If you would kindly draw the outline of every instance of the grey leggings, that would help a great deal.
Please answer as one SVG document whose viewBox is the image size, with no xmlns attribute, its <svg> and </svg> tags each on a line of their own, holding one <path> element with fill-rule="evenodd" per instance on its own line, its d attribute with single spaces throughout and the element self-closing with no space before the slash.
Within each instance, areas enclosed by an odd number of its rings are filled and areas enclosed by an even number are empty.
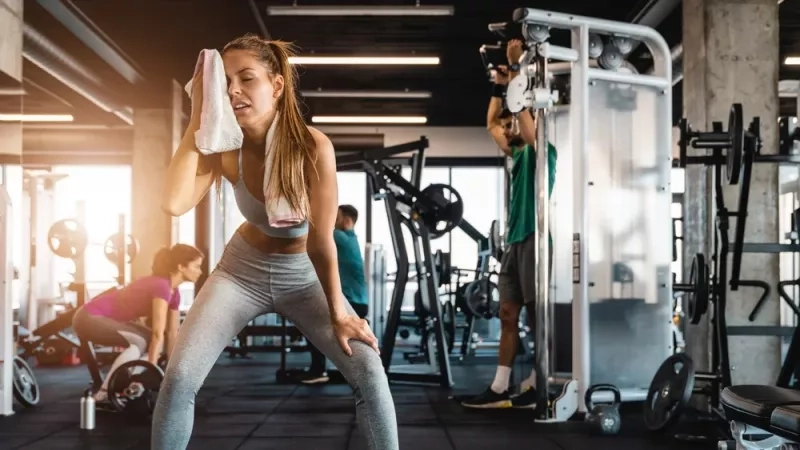
<svg viewBox="0 0 800 450">
<path fill-rule="evenodd" d="M 237 232 L 228 245 L 218 265 L 203 285 L 181 327 L 158 397 L 153 419 L 151 446 L 152 450 L 184 450 L 188 445 L 193 426 L 195 397 L 222 351 L 249 321 L 264 313 L 278 313 L 296 325 L 301 332 L 334 363 L 348 381 L 354 392 L 357 420 L 370 450 L 399 450 L 399 445 L 394 404 L 380 356 L 363 342 L 351 341 L 353 356 L 347 357 L 334 337 L 326 298 L 307 254 L 266 254 L 248 245 Z M 347 305 L 348 312 L 354 315 L 351 307 Z"/>
<path fill-rule="evenodd" d="M 148 328 L 138 324 L 121 322 L 102 316 L 92 314 L 82 306 L 73 317 L 73 329 L 82 341 L 91 341 L 93 345 L 99 345 L 117 347 L 123 347 L 134 346 L 138 347 L 141 353 L 146 353 L 152 332 Z"/>
</svg>

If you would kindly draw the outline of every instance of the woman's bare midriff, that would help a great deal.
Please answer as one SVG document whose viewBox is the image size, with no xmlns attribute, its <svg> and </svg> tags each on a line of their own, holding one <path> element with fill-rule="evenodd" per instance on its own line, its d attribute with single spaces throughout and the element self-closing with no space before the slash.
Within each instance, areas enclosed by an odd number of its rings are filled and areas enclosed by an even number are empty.
<svg viewBox="0 0 800 450">
<path fill-rule="evenodd" d="M 266 235 L 247 221 L 239 227 L 238 232 L 246 242 L 255 248 L 265 253 L 293 254 L 306 252 L 306 236 L 295 238 L 277 238 Z"/>
</svg>

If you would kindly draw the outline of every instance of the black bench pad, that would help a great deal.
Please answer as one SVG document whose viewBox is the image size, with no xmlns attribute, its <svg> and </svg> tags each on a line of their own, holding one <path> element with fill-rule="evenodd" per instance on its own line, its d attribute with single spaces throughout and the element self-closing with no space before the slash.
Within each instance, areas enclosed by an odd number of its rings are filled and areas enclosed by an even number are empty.
<svg viewBox="0 0 800 450">
<path fill-rule="evenodd" d="M 771 431 L 780 436 L 795 441 L 800 441 L 800 405 L 783 405 L 775 408 L 771 416 Z"/>
<path fill-rule="evenodd" d="M 739 385 L 725 388 L 721 394 L 720 400 L 727 420 L 737 421 L 766 430 L 770 429 L 773 412 L 777 407 L 788 405 L 800 405 L 800 391 L 764 385 Z"/>
</svg>

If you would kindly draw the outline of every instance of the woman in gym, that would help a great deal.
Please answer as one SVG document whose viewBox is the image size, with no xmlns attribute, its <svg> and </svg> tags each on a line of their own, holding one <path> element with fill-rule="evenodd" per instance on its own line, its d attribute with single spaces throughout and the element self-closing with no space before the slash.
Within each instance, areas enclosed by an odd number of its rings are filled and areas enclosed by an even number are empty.
<svg viewBox="0 0 800 450">
<path fill-rule="evenodd" d="M 140 359 L 146 353 L 146 360 L 156 365 L 162 353 L 165 335 L 167 359 L 172 352 L 178 332 L 180 298 L 178 287 L 183 282 L 196 282 L 202 271 L 203 254 L 197 249 L 186 244 L 177 244 L 170 248 L 163 248 L 156 254 L 152 267 L 152 275 L 137 279 L 125 287 L 104 292 L 81 307 L 73 317 L 73 329 L 82 341 L 89 341 L 93 344 L 125 348 L 113 362 L 109 374 L 126 362 Z M 108 375 L 94 397 L 98 402 L 107 400 Z M 150 320 L 152 329 L 131 321 L 144 317 Z"/>
<path fill-rule="evenodd" d="M 248 322 L 264 313 L 278 313 L 296 325 L 302 333 L 336 365 L 353 389 L 359 426 L 371 450 L 399 450 L 395 408 L 374 335 L 367 322 L 356 315 L 342 294 L 333 233 L 338 204 L 335 156 L 331 141 L 321 132 L 305 125 L 295 93 L 296 74 L 288 59 L 293 52 L 289 43 L 245 36 L 228 43 L 221 52 L 228 81 L 228 95 L 245 138 L 241 150 L 203 156 L 196 148 L 194 134 L 199 128 L 202 99 L 201 73 L 195 76 L 190 124 L 169 166 L 162 208 L 175 217 L 190 211 L 205 195 L 215 181 L 218 189 L 222 178 L 232 183 L 236 202 L 246 220 L 232 237 L 219 262 L 202 287 L 183 324 L 154 411 L 151 448 L 155 450 L 185 450 L 193 429 L 195 396 L 223 349 Z M 268 216 L 266 207 L 279 201 L 289 205 L 299 223 L 287 226 Z M 267 133 L 273 125 L 272 164 L 265 183 Z"/>
</svg>

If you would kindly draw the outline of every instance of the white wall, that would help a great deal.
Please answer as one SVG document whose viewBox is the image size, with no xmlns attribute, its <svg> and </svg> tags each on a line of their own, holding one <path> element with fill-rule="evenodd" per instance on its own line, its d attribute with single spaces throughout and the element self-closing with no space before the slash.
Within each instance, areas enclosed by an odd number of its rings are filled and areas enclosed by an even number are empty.
<svg viewBox="0 0 800 450">
<path fill-rule="evenodd" d="M 321 132 L 333 134 L 357 134 L 380 133 L 385 135 L 384 142 L 386 146 L 392 146 L 418 140 L 422 136 L 427 136 L 430 147 L 425 152 L 426 157 L 500 157 L 502 153 L 489 135 L 485 127 L 436 127 L 414 126 L 381 126 L 377 127 L 363 126 L 316 126 Z"/>
</svg>

